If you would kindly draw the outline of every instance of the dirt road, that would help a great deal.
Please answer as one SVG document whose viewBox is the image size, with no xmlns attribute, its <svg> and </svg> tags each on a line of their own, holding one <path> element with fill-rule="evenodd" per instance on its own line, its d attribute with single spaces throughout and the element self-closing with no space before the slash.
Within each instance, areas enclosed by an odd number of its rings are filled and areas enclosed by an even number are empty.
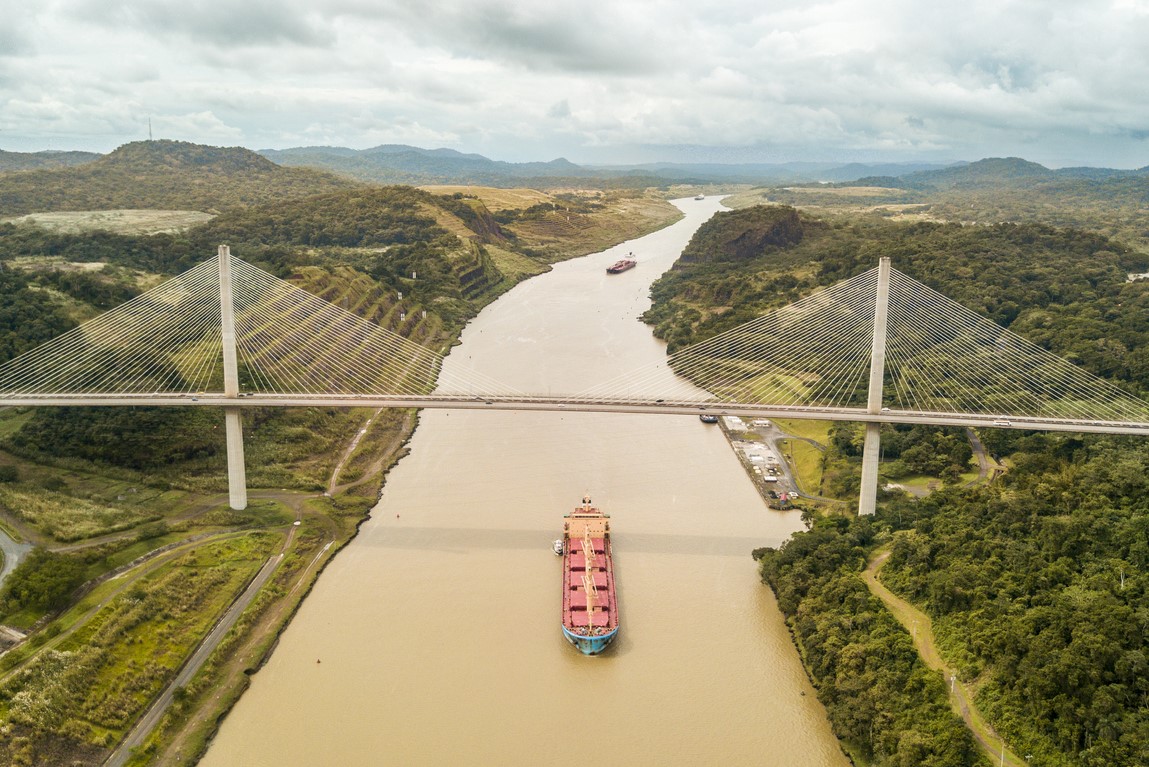
<svg viewBox="0 0 1149 767">
<path fill-rule="evenodd" d="M 871 592 L 880 599 L 892 613 L 912 635 L 916 649 L 928 667 L 942 672 L 950 685 L 950 706 L 962 719 L 993 764 L 1008 767 L 1027 767 L 1027 763 L 1005 747 L 1001 738 L 986 720 L 973 702 L 968 690 L 956 677 L 956 671 L 947 665 L 938 651 L 929 617 L 909 603 L 889 591 L 878 579 L 879 571 L 891 554 L 888 549 L 877 552 L 863 573 L 863 578 Z"/>
</svg>

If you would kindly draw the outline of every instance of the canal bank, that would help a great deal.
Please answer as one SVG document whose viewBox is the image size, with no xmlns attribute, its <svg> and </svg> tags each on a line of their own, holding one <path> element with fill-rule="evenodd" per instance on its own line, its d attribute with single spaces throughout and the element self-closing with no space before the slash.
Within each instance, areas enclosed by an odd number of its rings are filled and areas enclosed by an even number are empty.
<svg viewBox="0 0 1149 767">
<path fill-rule="evenodd" d="M 756 763 L 846 765 L 768 589 L 759 584 L 751 550 L 779 543 L 802 526 L 799 516 L 767 510 L 721 434 L 691 417 L 586 414 L 425 411 L 405 459 L 393 470 L 371 521 L 323 574 L 269 661 L 227 719 L 202 763 L 206 765 L 403 764 L 579 764 L 589 756 L 580 733 L 591 732 L 593 752 L 624 764 Z M 552 272 L 522 283 L 470 323 L 446 364 L 478 372 L 525 391 L 573 393 L 648 365 L 665 368 L 665 351 L 637 317 L 649 306 L 649 284 L 671 265 L 696 228 L 719 208 L 716 199 L 678 201 L 686 217 L 671 227 L 592 256 L 558 264 Z M 561 531 L 562 517 L 586 492 L 611 515 L 623 632 L 607 655 L 586 659 L 567 645 L 559 629 L 560 571 L 549 544 Z M 639 265 L 610 276 L 605 268 L 632 251 Z"/>
</svg>

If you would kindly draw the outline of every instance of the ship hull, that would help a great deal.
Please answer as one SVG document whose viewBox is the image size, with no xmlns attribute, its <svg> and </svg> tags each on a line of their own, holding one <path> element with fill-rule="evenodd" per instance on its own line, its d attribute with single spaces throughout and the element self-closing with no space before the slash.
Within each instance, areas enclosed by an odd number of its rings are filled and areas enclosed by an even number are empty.
<svg viewBox="0 0 1149 767">
<path fill-rule="evenodd" d="M 617 628 L 609 634 L 589 637 L 574 634 L 564 626 L 562 628 L 565 638 L 585 655 L 591 656 L 599 654 L 605 650 L 615 638 L 619 632 Z"/>
<path fill-rule="evenodd" d="M 615 583 L 608 515 L 590 505 L 590 499 L 585 498 L 583 505 L 564 517 L 563 558 L 562 627 L 564 638 L 586 655 L 596 655 L 606 650 L 618 634 L 619 628 Z"/>
</svg>

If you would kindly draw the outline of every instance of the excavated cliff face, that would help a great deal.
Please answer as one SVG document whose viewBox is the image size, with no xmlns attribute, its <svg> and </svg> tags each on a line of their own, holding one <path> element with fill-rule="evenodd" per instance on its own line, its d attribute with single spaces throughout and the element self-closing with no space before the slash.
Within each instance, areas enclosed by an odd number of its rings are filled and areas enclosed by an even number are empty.
<svg viewBox="0 0 1149 767">
<path fill-rule="evenodd" d="M 719 213 L 698 230 L 681 256 L 680 263 L 697 263 L 711 261 L 744 261 L 758 256 L 768 249 L 792 247 L 802 241 L 803 226 L 797 210 L 788 206 L 756 206 L 749 208 Z"/>
</svg>

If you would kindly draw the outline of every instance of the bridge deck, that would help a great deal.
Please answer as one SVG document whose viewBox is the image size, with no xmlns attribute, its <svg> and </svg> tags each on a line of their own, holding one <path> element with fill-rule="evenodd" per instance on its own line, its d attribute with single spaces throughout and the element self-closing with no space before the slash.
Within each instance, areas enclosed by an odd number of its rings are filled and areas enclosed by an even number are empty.
<svg viewBox="0 0 1149 767">
<path fill-rule="evenodd" d="M 61 406 L 238 407 L 364 407 L 427 408 L 469 410 L 508 410 L 550 412 L 580 412 L 685 415 L 727 415 L 751 418 L 778 418 L 996 428 L 1092 433 L 1107 433 L 1149 436 L 1149 423 L 1097 421 L 1025 416 L 922 412 L 887 409 L 874 415 L 861 408 L 766 405 L 699 401 L 593 399 L 555 396 L 456 395 L 390 396 L 366 395 L 283 395 L 255 394 L 230 398 L 214 392 L 195 395 L 153 394 L 77 395 L 48 395 L 26 396 L 15 394 L 0 396 L 0 406 L 34 407 Z"/>
</svg>

